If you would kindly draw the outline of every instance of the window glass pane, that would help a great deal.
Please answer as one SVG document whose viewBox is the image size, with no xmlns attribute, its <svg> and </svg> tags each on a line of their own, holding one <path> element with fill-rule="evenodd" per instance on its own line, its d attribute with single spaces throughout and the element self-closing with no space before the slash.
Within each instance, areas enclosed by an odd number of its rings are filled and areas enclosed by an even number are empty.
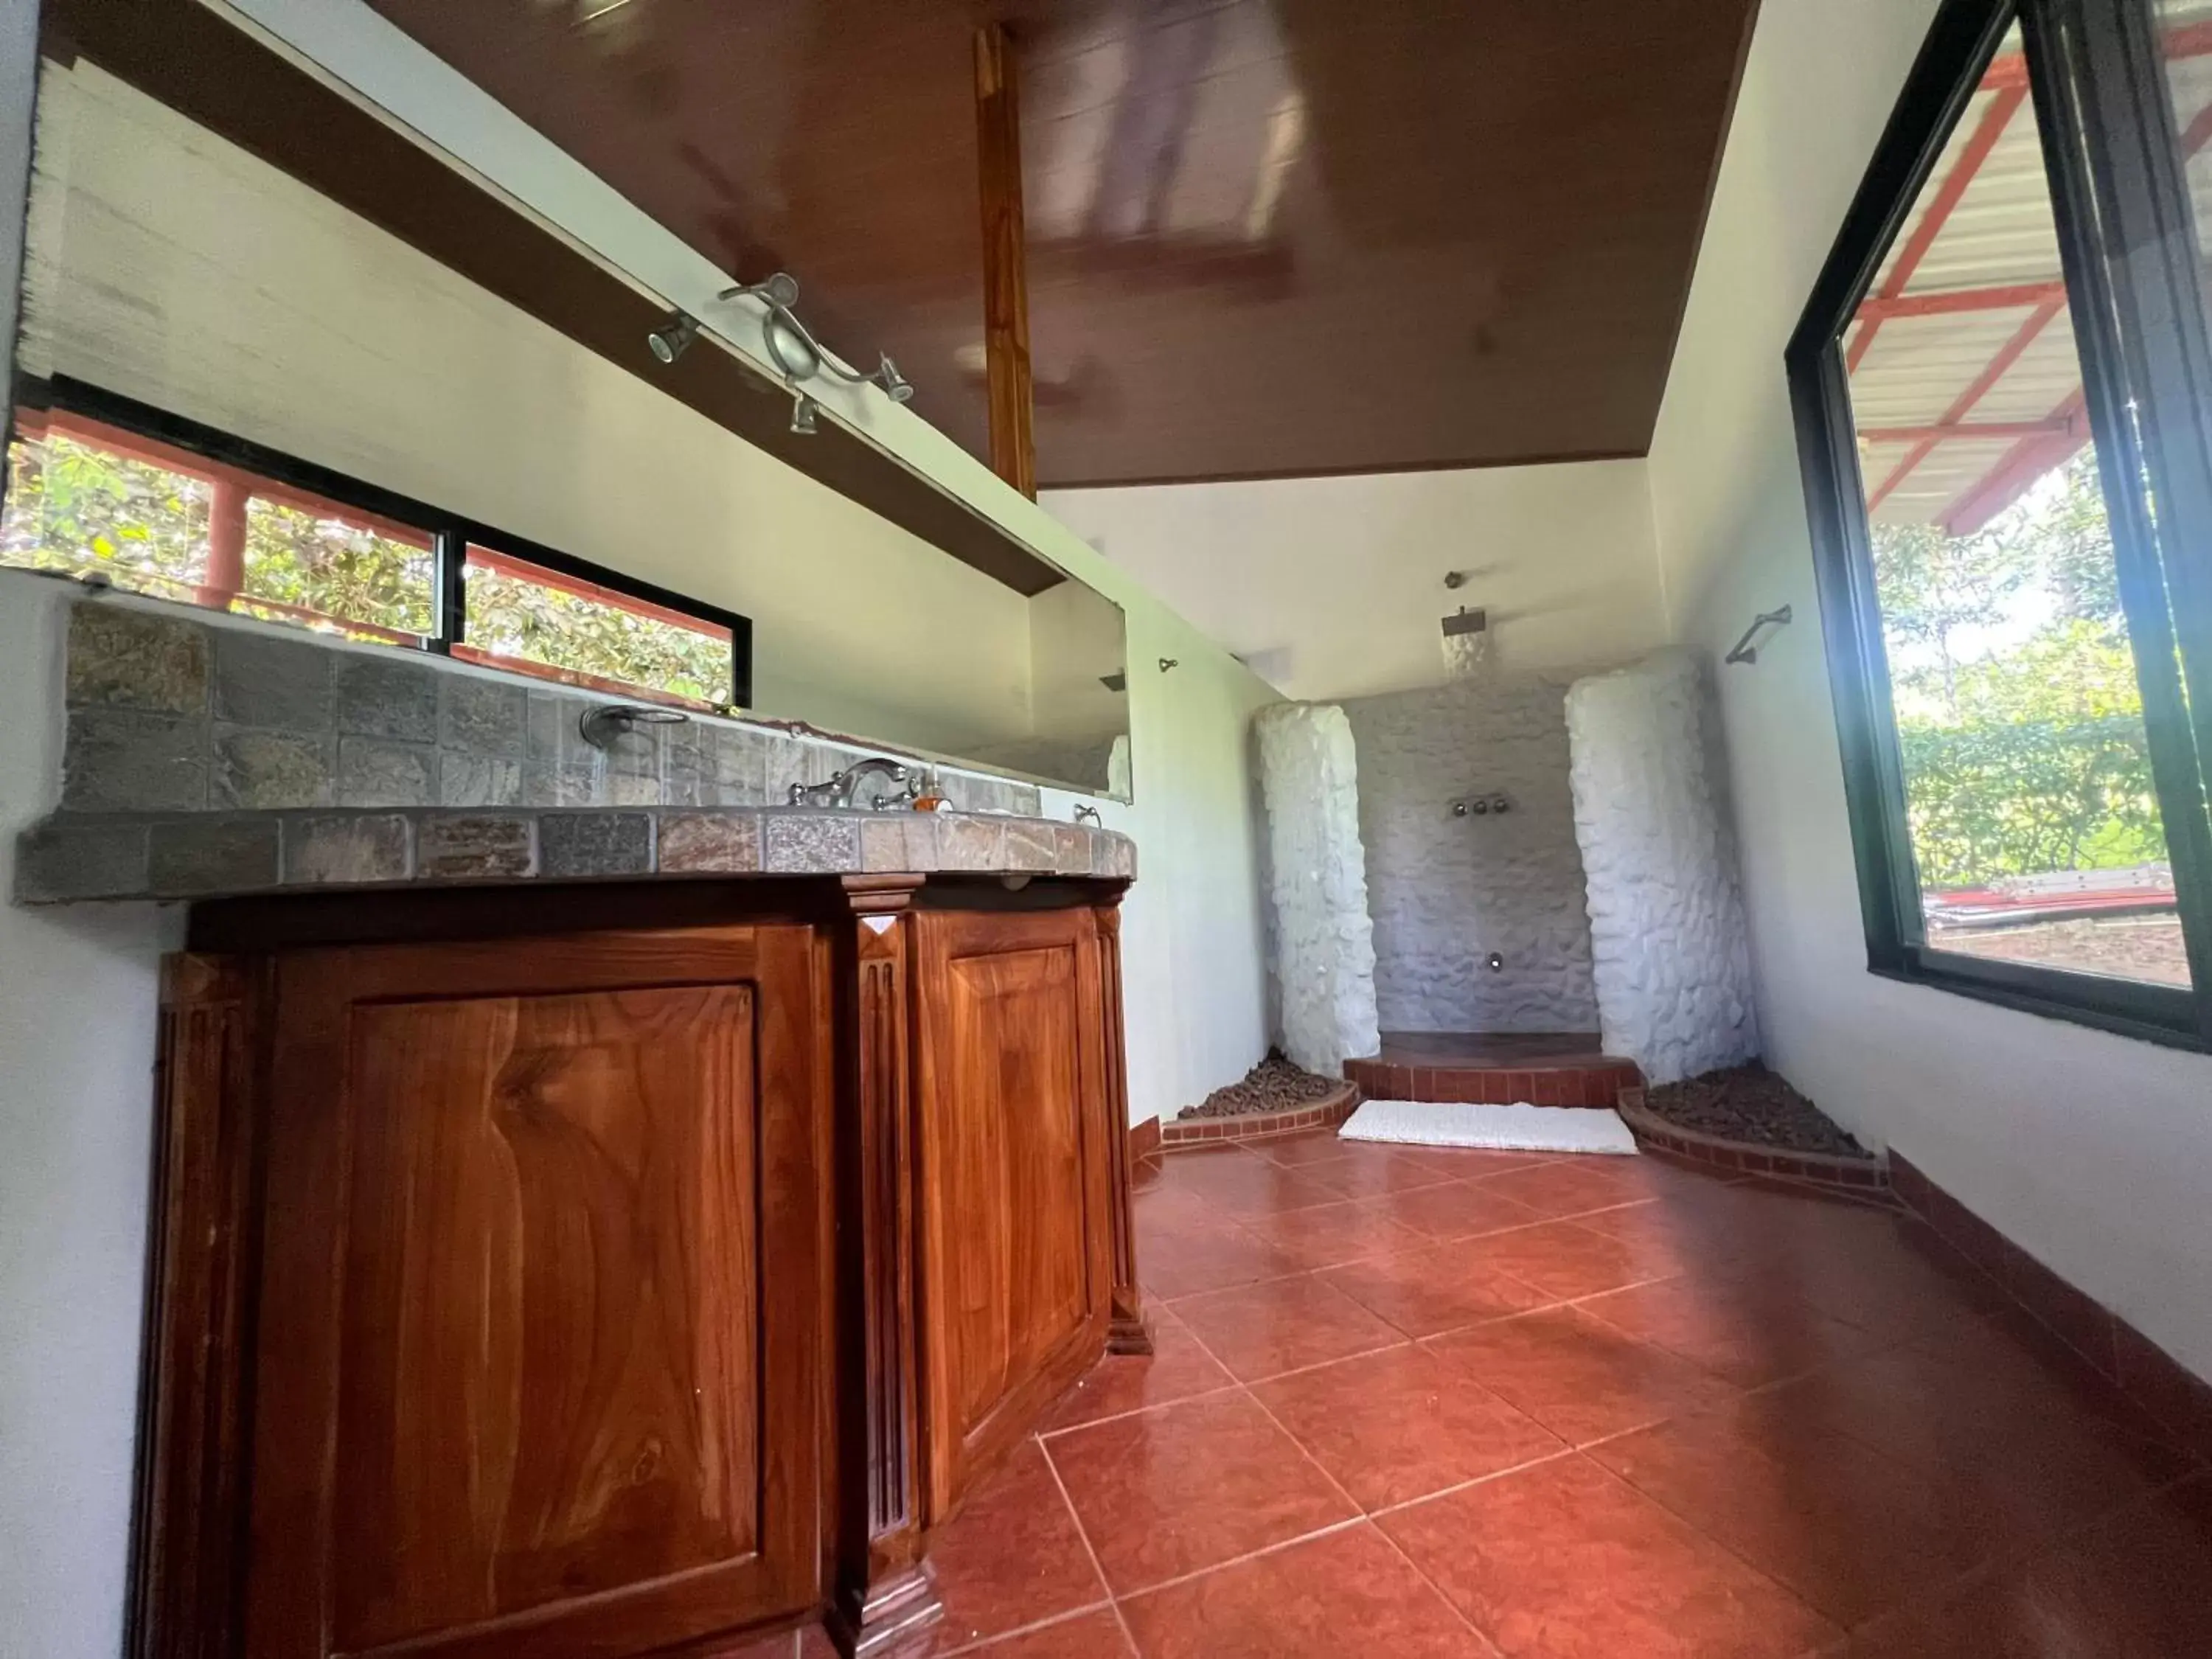
<svg viewBox="0 0 2212 1659">
<path fill-rule="evenodd" d="M 366 516 L 276 486 L 264 497 L 251 477 L 118 432 L 107 442 L 58 428 L 14 443 L 3 520 L 0 520 L 0 561 L 75 574 L 102 573 L 120 588 L 356 636 L 413 644 L 429 635 L 434 614 L 432 560 L 428 536 L 404 526 L 373 525 Z"/>
<path fill-rule="evenodd" d="M 2120 611 L 2111 539 L 2064 290 L 2051 206 L 2016 28 L 1995 60 L 1908 216 L 1844 341 L 1927 941 L 1933 949 L 2132 980 L 2187 985 L 2189 975 L 2150 767 L 2134 657 Z"/>
<path fill-rule="evenodd" d="M 648 693 L 669 700 L 720 707 L 732 698 L 732 638 L 726 629 L 487 550 L 471 546 L 465 563 L 465 653 L 581 684 Z"/>
<path fill-rule="evenodd" d="M 205 574 L 212 487 L 205 480 L 94 447 L 58 433 L 19 440 L 11 446 L 4 518 L 0 520 L 0 556 L 6 563 L 70 573 L 104 574 L 118 587 L 175 599 L 192 600 Z"/>
<path fill-rule="evenodd" d="M 431 635 L 434 625 L 434 567 L 429 537 L 397 526 L 373 527 L 334 507 L 299 498 L 276 501 L 256 495 L 246 501 L 242 591 L 234 609 L 339 630 L 355 635 L 412 643 Z"/>
</svg>

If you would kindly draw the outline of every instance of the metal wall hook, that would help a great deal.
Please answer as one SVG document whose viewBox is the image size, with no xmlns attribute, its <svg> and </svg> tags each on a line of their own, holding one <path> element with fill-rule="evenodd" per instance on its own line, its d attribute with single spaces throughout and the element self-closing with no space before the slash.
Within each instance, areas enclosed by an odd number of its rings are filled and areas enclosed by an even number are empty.
<svg viewBox="0 0 2212 1659">
<path fill-rule="evenodd" d="M 1762 628 L 1787 626 L 1792 620 L 1792 611 L 1790 605 L 1785 605 L 1776 611 L 1759 614 L 1723 659 L 1726 664 L 1756 664 L 1758 649 L 1752 642 Z"/>
<path fill-rule="evenodd" d="M 640 726 L 684 723 L 690 718 L 685 711 L 650 705 L 618 703 L 594 706 L 579 718 L 579 732 L 586 743 L 602 750 L 611 750 L 617 741 Z"/>
</svg>

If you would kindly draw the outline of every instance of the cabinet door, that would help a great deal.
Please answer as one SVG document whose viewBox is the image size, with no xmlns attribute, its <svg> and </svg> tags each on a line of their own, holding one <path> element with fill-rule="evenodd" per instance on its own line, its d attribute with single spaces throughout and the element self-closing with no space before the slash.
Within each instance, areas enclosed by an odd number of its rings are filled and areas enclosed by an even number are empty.
<svg viewBox="0 0 2212 1659">
<path fill-rule="evenodd" d="M 920 1291 L 924 1425 L 931 1522 L 942 1519 L 957 1502 L 971 1472 L 1031 1427 L 1036 1414 L 1103 1351 L 1111 1268 L 1102 1016 L 1093 916 L 1087 908 L 1025 913 L 917 912 L 915 994 L 922 1256 Z"/>
<path fill-rule="evenodd" d="M 301 952 L 280 963 L 271 1084 L 246 1622 L 252 1659 L 320 1659 L 326 1654 L 614 1659 L 811 1606 L 817 1599 L 822 1264 L 817 1046 L 811 1038 L 813 954 L 805 929 L 767 927 Z"/>
</svg>

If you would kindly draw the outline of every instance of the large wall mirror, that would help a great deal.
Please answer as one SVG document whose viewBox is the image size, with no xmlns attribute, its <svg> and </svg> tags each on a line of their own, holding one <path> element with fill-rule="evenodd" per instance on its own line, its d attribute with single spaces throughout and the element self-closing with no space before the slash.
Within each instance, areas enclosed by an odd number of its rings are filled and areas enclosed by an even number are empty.
<svg viewBox="0 0 2212 1659">
<path fill-rule="evenodd" d="M 662 367 L 647 352 L 650 300 L 234 29 L 186 43 L 102 37 L 87 13 L 67 62 L 50 55 L 41 84 L 19 363 L 18 431 L 3 561 L 105 575 L 118 586 L 370 639 L 470 654 L 495 666 L 771 720 L 1104 796 L 1130 797 L 1123 617 L 1117 606 L 847 431 L 792 432 L 790 394 L 715 348 Z M 317 97 L 329 100 L 309 161 L 283 149 Z"/>
</svg>

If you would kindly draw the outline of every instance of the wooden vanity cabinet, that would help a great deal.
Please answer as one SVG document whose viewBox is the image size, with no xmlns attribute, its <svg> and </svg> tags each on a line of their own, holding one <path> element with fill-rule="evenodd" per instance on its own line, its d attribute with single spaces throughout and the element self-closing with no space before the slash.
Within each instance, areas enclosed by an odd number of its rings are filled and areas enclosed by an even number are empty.
<svg viewBox="0 0 2212 1659">
<path fill-rule="evenodd" d="M 821 1617 L 848 1653 L 886 1650 L 937 1616 L 927 1533 L 1109 1343 L 1142 1344 L 1128 1243 L 1115 890 L 925 891 L 921 878 L 850 878 L 805 886 L 580 890 L 534 915 L 484 893 L 238 905 L 193 929 L 196 954 L 172 959 L 165 987 L 148 1423 L 134 1654 L 138 1658 L 619 1659 L 716 1650 L 732 1633 Z"/>
<path fill-rule="evenodd" d="M 307 951 L 274 963 L 244 1650 L 251 1659 L 392 1652 L 473 1659 L 639 1652 L 806 1608 L 817 1599 L 822 1295 L 819 1128 L 826 1084 L 813 1041 L 814 948 L 803 927 L 744 926 L 662 933 Z"/>
<path fill-rule="evenodd" d="M 1101 1353 L 1106 1340 L 1112 1273 L 1107 1069 L 1095 915 L 1086 908 L 1006 915 L 924 909 L 915 915 L 915 1039 L 922 1152 L 918 1184 L 922 1296 L 922 1391 L 927 1432 L 927 1519 L 933 1522 L 951 1512 L 975 1472 L 1027 1432 L 1041 1412 Z"/>
</svg>

